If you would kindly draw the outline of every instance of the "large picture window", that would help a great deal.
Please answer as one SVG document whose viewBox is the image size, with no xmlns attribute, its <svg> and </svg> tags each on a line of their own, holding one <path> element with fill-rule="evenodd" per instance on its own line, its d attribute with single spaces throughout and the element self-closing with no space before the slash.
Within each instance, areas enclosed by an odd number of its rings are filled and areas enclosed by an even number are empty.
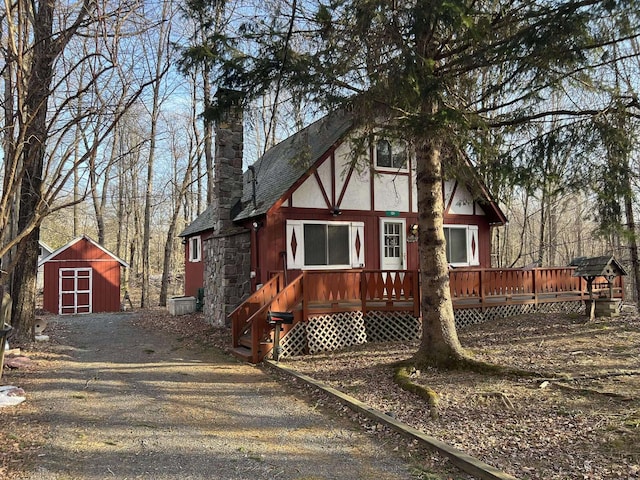
<svg viewBox="0 0 640 480">
<path fill-rule="evenodd" d="M 364 222 L 338 222 L 311 220 L 287 220 L 287 269 L 335 269 L 364 268 Z"/>
<path fill-rule="evenodd" d="M 309 223 L 303 225 L 304 233 L 304 244 L 305 266 L 350 266 L 349 254 L 350 246 L 349 225 L 345 224 L 331 225 L 333 224 L 315 224 Z"/>
</svg>

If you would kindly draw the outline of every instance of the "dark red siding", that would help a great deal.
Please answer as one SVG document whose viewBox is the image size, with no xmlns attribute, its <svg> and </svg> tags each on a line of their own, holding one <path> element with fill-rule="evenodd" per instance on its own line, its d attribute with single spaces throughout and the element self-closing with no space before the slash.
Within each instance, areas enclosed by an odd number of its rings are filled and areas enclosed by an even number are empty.
<svg viewBox="0 0 640 480">
<path fill-rule="evenodd" d="M 54 257 L 48 259 L 44 266 L 44 285 L 43 306 L 46 311 L 57 314 L 59 310 L 60 287 L 59 278 L 61 269 L 81 269 L 90 268 L 92 280 L 91 287 L 91 312 L 112 312 L 119 311 L 121 307 L 120 287 L 121 275 L 121 262 L 84 238 L 62 251 Z M 63 298 L 64 305 L 69 305 L 70 299 Z M 83 310 L 78 313 L 87 313 Z M 86 303 L 84 298 L 81 302 Z M 80 288 L 84 288 L 83 284 Z"/>
<path fill-rule="evenodd" d="M 286 219 L 307 220 L 317 220 L 330 221 L 332 217 L 326 211 L 282 207 L 267 215 L 261 223 L 260 227 L 255 234 L 257 238 L 257 245 L 252 254 L 252 270 L 256 272 L 256 277 L 253 285 L 265 283 L 273 273 L 284 269 L 283 254 L 286 250 Z M 365 240 L 365 269 L 380 269 L 380 218 L 384 217 L 384 212 L 354 211 L 343 211 L 339 218 L 340 221 L 355 221 L 364 222 Z M 445 214 L 444 223 L 449 224 L 478 225 L 479 259 L 481 268 L 491 268 L 490 226 L 485 216 L 477 215 L 453 215 Z M 418 243 L 406 243 L 407 253 L 407 269 L 413 270 L 418 269 Z M 406 220 L 406 228 L 419 221 L 414 212 L 399 216 Z M 291 270 L 287 272 L 289 281 L 301 272 Z"/>
<path fill-rule="evenodd" d="M 205 235 L 201 234 L 197 234 L 202 238 L 201 247 L 201 259 L 197 262 L 193 262 L 189 260 L 189 250 L 191 246 L 190 240 L 188 237 L 185 246 L 185 257 L 184 261 L 185 269 L 184 292 L 184 296 L 192 296 L 197 298 L 198 290 L 203 287 L 204 279 L 205 251 Z"/>
</svg>

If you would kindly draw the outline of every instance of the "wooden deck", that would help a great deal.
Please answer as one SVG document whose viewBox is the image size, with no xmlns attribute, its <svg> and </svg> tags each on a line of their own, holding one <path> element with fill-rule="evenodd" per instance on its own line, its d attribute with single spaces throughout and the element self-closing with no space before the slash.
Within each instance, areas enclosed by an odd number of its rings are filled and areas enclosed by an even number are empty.
<svg viewBox="0 0 640 480">
<path fill-rule="evenodd" d="M 294 324 L 316 315 L 354 311 L 394 311 L 409 312 L 416 317 L 420 317 L 420 296 L 419 273 L 414 271 L 349 270 L 345 271 L 306 271 L 288 284 L 284 286 L 284 274 L 278 273 L 257 292 L 252 295 L 230 315 L 234 352 L 237 356 L 253 363 L 260 362 L 273 346 L 273 327 L 267 323 L 267 312 L 272 311 L 294 312 Z M 485 309 L 504 305 L 535 304 L 555 302 L 580 301 L 589 298 L 586 282 L 579 277 L 572 277 L 575 267 L 557 267 L 559 268 L 499 269 L 462 268 L 450 270 L 450 286 L 454 309 Z M 605 279 L 595 279 L 593 287 L 596 295 L 603 291 L 610 293 Z M 613 289 L 614 298 L 623 298 L 622 277 L 617 277 Z M 284 335 L 291 326 L 285 325 L 282 330 Z"/>
</svg>

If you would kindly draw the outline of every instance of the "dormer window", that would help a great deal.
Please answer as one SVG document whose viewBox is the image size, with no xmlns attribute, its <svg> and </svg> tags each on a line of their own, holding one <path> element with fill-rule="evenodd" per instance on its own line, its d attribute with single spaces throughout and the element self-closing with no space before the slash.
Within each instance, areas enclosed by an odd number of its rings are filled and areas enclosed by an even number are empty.
<svg viewBox="0 0 640 480">
<path fill-rule="evenodd" d="M 375 151 L 375 163 L 376 167 L 384 169 L 404 170 L 407 169 L 407 149 L 405 144 L 401 142 L 396 142 L 392 143 L 385 139 L 377 140 Z"/>
</svg>

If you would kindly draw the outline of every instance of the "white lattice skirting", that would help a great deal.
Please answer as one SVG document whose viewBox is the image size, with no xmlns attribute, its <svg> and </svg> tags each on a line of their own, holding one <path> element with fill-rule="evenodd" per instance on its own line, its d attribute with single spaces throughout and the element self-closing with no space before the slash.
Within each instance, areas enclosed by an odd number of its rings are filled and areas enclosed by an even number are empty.
<svg viewBox="0 0 640 480">
<path fill-rule="evenodd" d="M 373 311 L 366 314 L 365 321 L 368 342 L 377 342 L 412 341 L 420 338 L 422 329 L 421 321 L 408 313 L 402 312 L 377 312 Z"/>
<path fill-rule="evenodd" d="M 298 322 L 282 339 L 280 343 L 281 349 L 280 358 L 331 351 L 368 342 L 380 342 L 411 341 L 420 339 L 422 332 L 421 320 L 406 312 L 381 312 L 369 311 L 365 317 L 359 312 L 347 312 L 310 317 L 308 323 Z M 455 309 L 456 327 L 460 329 L 475 324 L 500 318 L 536 312 L 545 313 L 584 313 L 584 305 L 581 300 L 571 302 L 544 303 L 537 305 L 506 305 L 487 308 L 483 311 L 479 309 Z"/>
<path fill-rule="evenodd" d="M 362 344 L 367 342 L 367 336 L 362 312 L 345 312 L 331 315 L 323 315 L 311 318 L 310 319 L 307 326 L 307 333 L 308 349 L 311 354 L 323 351 L 330 351 L 355 345 Z"/>
</svg>

